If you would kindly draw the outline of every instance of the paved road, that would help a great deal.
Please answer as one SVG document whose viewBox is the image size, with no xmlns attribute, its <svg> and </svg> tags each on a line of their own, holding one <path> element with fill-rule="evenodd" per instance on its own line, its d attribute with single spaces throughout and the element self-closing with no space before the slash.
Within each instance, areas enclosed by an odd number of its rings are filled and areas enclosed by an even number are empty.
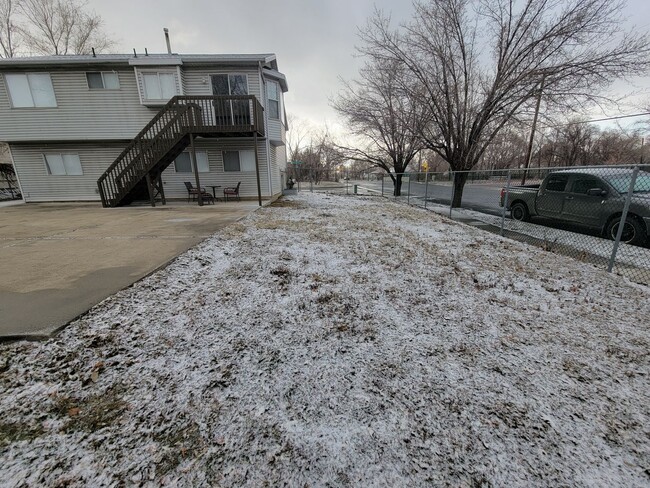
<svg viewBox="0 0 650 488">
<path fill-rule="evenodd" d="M 501 215 L 502 210 L 499 205 L 500 191 L 502 187 L 501 183 L 479 184 L 473 184 L 469 183 L 465 185 L 462 202 L 462 207 L 494 215 Z M 438 203 L 447 204 L 451 203 L 452 191 L 452 187 L 450 183 L 429 183 L 428 185 L 424 183 L 419 183 L 412 180 L 409 185 L 408 180 L 403 184 L 402 191 L 402 196 L 406 197 L 410 194 L 411 197 L 420 198 L 424 198 L 426 193 L 427 200 Z M 372 189 L 377 191 L 381 191 L 382 185 L 380 181 L 354 181 L 353 183 L 363 187 Z M 384 194 L 389 196 L 392 192 L 392 181 L 387 179 L 384 183 Z"/>
</svg>

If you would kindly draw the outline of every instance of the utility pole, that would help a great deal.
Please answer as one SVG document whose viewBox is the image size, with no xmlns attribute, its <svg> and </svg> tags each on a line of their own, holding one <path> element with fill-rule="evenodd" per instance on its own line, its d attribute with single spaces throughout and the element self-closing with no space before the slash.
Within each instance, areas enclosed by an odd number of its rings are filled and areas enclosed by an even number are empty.
<svg viewBox="0 0 650 488">
<path fill-rule="evenodd" d="M 644 143 L 645 139 L 643 136 L 641 139 L 641 149 L 640 160 L 640 164 L 643 164 L 643 159 Z"/>
<path fill-rule="evenodd" d="M 527 151 L 525 162 L 525 166 L 522 178 L 521 186 L 525 185 L 527 170 L 529 168 L 532 156 L 532 152 L 537 121 L 541 102 L 541 98 L 544 86 L 545 78 L 546 75 L 544 75 L 541 80 L 536 102 L 536 106 Z"/>
</svg>

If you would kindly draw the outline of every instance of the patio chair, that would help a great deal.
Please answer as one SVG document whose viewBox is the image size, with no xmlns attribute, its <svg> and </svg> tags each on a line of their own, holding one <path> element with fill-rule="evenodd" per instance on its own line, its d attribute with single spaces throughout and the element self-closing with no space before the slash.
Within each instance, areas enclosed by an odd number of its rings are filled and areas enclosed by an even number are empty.
<svg viewBox="0 0 650 488">
<path fill-rule="evenodd" d="M 238 201 L 240 201 L 239 190 L 241 183 L 239 181 L 236 187 L 227 187 L 223 189 L 224 196 L 224 200 L 227 201 L 229 197 L 236 197 Z"/>
<path fill-rule="evenodd" d="M 188 192 L 188 203 L 192 197 L 192 202 L 198 198 L 198 192 L 197 188 L 193 187 L 192 182 L 184 182 L 185 185 Z M 202 187 L 200 190 L 202 199 L 212 203 L 215 203 L 213 195 L 208 192 Z"/>
</svg>

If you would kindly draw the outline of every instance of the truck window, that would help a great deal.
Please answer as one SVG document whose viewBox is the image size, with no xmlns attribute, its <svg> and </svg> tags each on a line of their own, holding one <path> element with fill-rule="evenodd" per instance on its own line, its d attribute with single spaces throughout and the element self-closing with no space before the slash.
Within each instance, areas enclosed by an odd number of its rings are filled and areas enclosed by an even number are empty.
<svg viewBox="0 0 650 488">
<path fill-rule="evenodd" d="M 621 194 L 628 193 L 631 182 L 632 171 L 630 170 L 629 174 L 620 175 L 620 174 L 609 175 L 605 176 L 609 183 Z M 635 193 L 641 193 L 650 192 L 650 173 L 644 171 L 640 171 L 637 177 L 633 191 Z"/>
<path fill-rule="evenodd" d="M 561 192 L 565 191 L 568 182 L 569 176 L 567 175 L 550 175 L 547 180 L 546 187 L 545 189 L 548 191 Z"/>
<path fill-rule="evenodd" d="M 571 192 L 581 194 L 586 194 L 588 190 L 598 188 L 602 190 L 606 189 L 605 185 L 597 178 L 590 176 L 576 176 L 573 182 Z"/>
</svg>

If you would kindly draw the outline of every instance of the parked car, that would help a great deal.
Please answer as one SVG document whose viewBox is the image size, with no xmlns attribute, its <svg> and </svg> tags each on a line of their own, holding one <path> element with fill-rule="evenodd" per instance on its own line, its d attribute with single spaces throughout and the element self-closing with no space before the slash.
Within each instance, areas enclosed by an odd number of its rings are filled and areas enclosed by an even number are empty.
<svg viewBox="0 0 650 488">
<path fill-rule="evenodd" d="M 615 239 L 617 234 L 626 197 L 631 181 L 633 169 L 611 168 L 590 168 L 550 172 L 540 185 L 511 186 L 508 193 L 508 207 L 514 220 L 527 221 L 537 216 L 560 222 L 571 223 L 599 230 L 606 238 Z M 622 235 L 622 241 L 630 244 L 641 245 L 650 240 L 650 172 L 640 171 L 637 176 L 634 192 Z M 506 189 L 502 188 L 500 206 L 504 205 Z"/>
</svg>

